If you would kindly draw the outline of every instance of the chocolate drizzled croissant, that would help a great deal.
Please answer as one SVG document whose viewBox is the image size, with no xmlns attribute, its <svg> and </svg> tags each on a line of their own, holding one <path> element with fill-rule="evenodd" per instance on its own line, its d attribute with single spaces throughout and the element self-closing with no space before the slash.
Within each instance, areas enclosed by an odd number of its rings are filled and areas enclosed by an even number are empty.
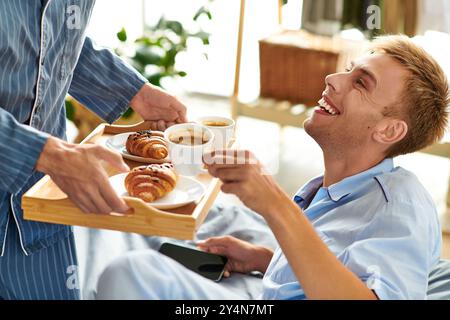
<svg viewBox="0 0 450 320">
<path fill-rule="evenodd" d="M 125 179 L 125 186 L 130 196 L 132 196 L 140 198 L 146 202 L 152 202 L 164 196 L 170 192 L 175 188 L 177 180 L 177 176 L 175 173 L 171 164 L 165 163 L 167 164 L 154 164 L 136 167 L 131 170 Z"/>
<path fill-rule="evenodd" d="M 163 132 L 160 131 L 144 130 L 129 135 L 127 139 L 126 145 L 126 149 L 130 154 L 146 158 L 151 158 L 160 160 L 166 158 L 168 154 L 167 142 L 164 138 Z"/>
</svg>

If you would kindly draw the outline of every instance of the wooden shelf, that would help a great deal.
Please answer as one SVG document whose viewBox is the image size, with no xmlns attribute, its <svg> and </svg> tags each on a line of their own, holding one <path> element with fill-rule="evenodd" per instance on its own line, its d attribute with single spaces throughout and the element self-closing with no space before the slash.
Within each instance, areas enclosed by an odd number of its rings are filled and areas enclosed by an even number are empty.
<svg viewBox="0 0 450 320">
<path fill-rule="evenodd" d="M 444 138 L 441 142 L 433 144 L 433 145 L 421 150 L 421 152 L 433 155 L 438 156 L 449 158 L 450 158 L 450 135 L 446 134 Z"/>
<path fill-rule="evenodd" d="M 447 209 L 447 211 L 444 215 L 443 213 L 441 220 L 440 218 L 441 228 L 444 235 L 450 236 L 450 209 Z"/>
</svg>

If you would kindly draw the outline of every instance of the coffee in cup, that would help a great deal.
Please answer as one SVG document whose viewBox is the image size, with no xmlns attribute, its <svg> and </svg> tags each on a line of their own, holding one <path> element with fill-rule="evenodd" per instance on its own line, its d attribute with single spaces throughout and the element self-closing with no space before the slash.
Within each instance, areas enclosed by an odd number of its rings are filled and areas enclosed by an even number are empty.
<svg viewBox="0 0 450 320">
<path fill-rule="evenodd" d="M 205 133 L 206 132 L 194 132 L 194 130 L 190 129 L 185 129 L 187 130 L 182 130 L 173 132 L 169 137 L 169 140 L 174 143 L 184 145 L 190 146 L 197 145 L 202 145 L 208 142 L 209 140 Z"/>
<path fill-rule="evenodd" d="M 214 141 L 213 145 L 214 149 L 225 149 L 229 147 L 229 145 L 234 138 L 235 130 L 235 121 L 231 118 L 216 116 L 209 116 L 205 117 L 202 117 L 196 120 L 199 124 L 203 125 L 209 129 L 214 133 Z"/>
<path fill-rule="evenodd" d="M 206 171 L 203 167 L 203 154 L 213 150 L 214 133 L 207 127 L 196 123 L 185 123 L 183 124 L 177 124 L 170 127 L 164 132 L 164 138 L 168 141 L 169 153 L 171 160 L 176 172 L 182 175 L 195 176 Z"/>
<path fill-rule="evenodd" d="M 225 127 L 230 125 L 230 124 L 224 121 L 223 121 L 205 120 L 201 122 L 203 123 L 202 124 L 209 127 Z"/>
</svg>

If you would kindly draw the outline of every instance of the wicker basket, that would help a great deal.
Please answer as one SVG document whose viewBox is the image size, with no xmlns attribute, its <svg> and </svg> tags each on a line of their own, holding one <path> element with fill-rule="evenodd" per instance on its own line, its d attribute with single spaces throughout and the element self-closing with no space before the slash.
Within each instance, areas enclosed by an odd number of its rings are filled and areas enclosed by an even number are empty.
<svg viewBox="0 0 450 320">
<path fill-rule="evenodd" d="M 260 75 L 261 97 L 274 98 L 280 100 L 287 100 L 293 103 L 301 103 L 307 106 L 315 106 L 320 98 L 325 87 L 324 81 L 326 76 L 336 72 L 339 58 L 339 43 L 330 38 L 312 35 L 304 31 L 289 31 L 285 30 L 259 41 L 260 55 Z"/>
</svg>

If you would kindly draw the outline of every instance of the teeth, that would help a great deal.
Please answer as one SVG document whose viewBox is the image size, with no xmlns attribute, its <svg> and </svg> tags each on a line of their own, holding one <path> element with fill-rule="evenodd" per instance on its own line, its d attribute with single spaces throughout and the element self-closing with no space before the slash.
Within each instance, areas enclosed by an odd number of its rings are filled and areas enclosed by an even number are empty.
<svg viewBox="0 0 450 320">
<path fill-rule="evenodd" d="M 326 102 L 324 98 L 323 98 L 318 101 L 318 102 L 320 106 L 321 107 L 326 110 L 326 111 L 332 115 L 336 115 L 337 113 L 337 111 Z"/>
</svg>

